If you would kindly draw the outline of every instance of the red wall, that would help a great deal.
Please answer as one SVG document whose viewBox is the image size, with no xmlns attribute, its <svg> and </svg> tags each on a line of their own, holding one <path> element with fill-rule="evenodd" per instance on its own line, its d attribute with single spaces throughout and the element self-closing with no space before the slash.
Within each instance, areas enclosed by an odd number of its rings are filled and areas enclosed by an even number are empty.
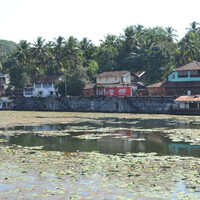
<svg viewBox="0 0 200 200">
<path fill-rule="evenodd" d="M 119 87 L 117 88 L 105 88 L 105 96 L 109 97 L 116 96 L 122 97 L 127 96 L 131 96 L 131 87 Z"/>
</svg>

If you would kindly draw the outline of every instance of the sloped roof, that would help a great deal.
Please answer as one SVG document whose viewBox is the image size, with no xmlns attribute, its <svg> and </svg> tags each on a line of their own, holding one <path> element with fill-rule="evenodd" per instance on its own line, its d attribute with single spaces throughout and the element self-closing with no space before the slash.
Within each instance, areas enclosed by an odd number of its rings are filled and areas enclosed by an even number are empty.
<svg viewBox="0 0 200 200">
<path fill-rule="evenodd" d="M 139 78 L 147 72 L 144 71 L 139 71 L 134 73 L 138 78 L 139 76 Z"/>
<path fill-rule="evenodd" d="M 187 64 L 183 66 L 177 68 L 172 71 L 181 71 L 196 70 L 200 70 L 200 63 L 196 61 L 194 61 L 192 62 Z"/>
<path fill-rule="evenodd" d="M 174 101 L 177 102 L 200 102 L 200 95 L 194 95 L 192 96 L 181 96 L 175 99 Z"/>
<path fill-rule="evenodd" d="M 131 76 L 135 76 L 136 78 L 140 78 L 133 72 L 131 72 Z"/>
<path fill-rule="evenodd" d="M 137 86 L 138 89 L 142 89 L 146 88 L 142 82 L 132 82 L 132 84 Z"/>
<path fill-rule="evenodd" d="M 96 76 L 97 78 L 104 77 L 115 77 L 122 76 L 122 75 L 127 73 L 131 71 L 111 71 L 109 72 L 104 72 Z"/>
<path fill-rule="evenodd" d="M 86 89 L 91 89 L 95 88 L 96 84 L 94 83 L 92 84 L 85 84 L 87 85 L 83 88 Z"/>
<path fill-rule="evenodd" d="M 192 88 L 200 87 L 200 81 L 193 81 L 177 82 L 167 81 L 163 81 L 165 82 L 161 82 L 153 84 L 148 86 L 148 88 L 162 87 L 169 88 L 189 88 L 194 87 Z"/>
<path fill-rule="evenodd" d="M 61 75 L 54 75 L 50 76 L 46 76 L 36 81 L 35 83 L 55 83 L 59 81 L 62 77 Z"/>
<path fill-rule="evenodd" d="M 157 82 L 159 83 L 155 83 L 147 86 L 148 88 L 161 87 L 162 87 L 163 83 L 164 82 Z"/>
</svg>

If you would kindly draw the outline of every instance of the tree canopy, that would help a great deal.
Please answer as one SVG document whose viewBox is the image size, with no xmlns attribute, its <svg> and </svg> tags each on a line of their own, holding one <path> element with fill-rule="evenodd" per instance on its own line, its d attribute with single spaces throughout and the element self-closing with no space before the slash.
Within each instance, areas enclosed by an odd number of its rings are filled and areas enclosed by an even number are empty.
<svg viewBox="0 0 200 200">
<path fill-rule="evenodd" d="M 6 52 L 4 53 L 8 53 L 14 50 L 15 49 L 16 49 L 17 44 L 12 41 L 4 40 L 0 39 L 0 44 L 1 48 Z"/>
<path fill-rule="evenodd" d="M 65 38 L 60 36 L 52 41 L 47 41 L 43 38 L 39 37 L 31 43 L 25 40 L 20 41 L 16 46 L 11 42 L 7 43 L 14 45 L 9 51 L 4 40 L 0 40 L 0 61 L 1 71 L 11 74 L 11 85 L 22 88 L 24 84 L 31 83 L 42 76 L 47 75 L 61 74 L 64 75 L 66 73 L 69 89 L 73 95 L 77 95 L 87 82 L 94 82 L 97 74 L 107 71 L 124 70 L 129 70 L 133 72 L 142 71 L 146 71 L 148 79 L 147 84 L 153 83 L 161 80 L 166 77 L 169 72 L 175 67 L 185 64 L 194 60 L 200 61 L 200 32 L 199 23 L 194 21 L 186 28 L 187 32 L 183 38 L 177 40 L 176 30 L 171 27 L 164 28 L 159 26 L 151 28 L 147 28 L 141 25 L 129 26 L 125 28 L 123 33 L 119 35 L 107 34 L 98 46 L 94 45 L 90 39 L 84 37 L 80 42 L 72 36 Z M 22 73 L 20 78 L 23 84 L 15 82 L 19 73 L 15 74 L 16 70 Z M 74 91 L 77 86 L 77 92 Z"/>
</svg>

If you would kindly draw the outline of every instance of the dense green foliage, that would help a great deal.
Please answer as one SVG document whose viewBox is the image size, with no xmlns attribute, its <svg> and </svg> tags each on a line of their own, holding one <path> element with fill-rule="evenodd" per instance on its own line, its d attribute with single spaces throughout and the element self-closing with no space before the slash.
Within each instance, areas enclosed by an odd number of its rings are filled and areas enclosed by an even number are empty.
<svg viewBox="0 0 200 200">
<path fill-rule="evenodd" d="M 5 53 L 8 53 L 14 50 L 15 48 L 16 50 L 17 44 L 11 41 L 3 40 L 0 39 L 0 45 L 4 52 L 5 50 Z"/>
<path fill-rule="evenodd" d="M 4 40 L 0 40 L 0 70 L 2 70 L 2 63 L 5 62 L 6 62 L 6 55 L 7 55 L 15 49 L 16 49 L 17 45 L 17 44 L 11 41 Z"/>
<path fill-rule="evenodd" d="M 13 68 L 10 71 L 10 84 L 14 86 L 17 89 L 23 89 L 25 86 L 30 84 L 30 79 L 26 72 L 26 71 L 25 67 L 17 67 L 17 66 Z"/>
<path fill-rule="evenodd" d="M 80 41 L 73 37 L 72 36 L 66 39 L 60 36 L 53 41 L 47 42 L 43 38 L 39 37 L 32 44 L 22 40 L 12 52 L 8 54 L 3 53 L 5 50 L 0 46 L 0 60 L 2 64 L 3 72 L 10 73 L 11 76 L 14 76 L 13 70 L 20 68 L 23 72 L 23 79 L 27 85 L 28 82 L 32 83 L 41 76 L 46 75 L 62 74 L 66 73 L 68 88 L 68 94 L 78 95 L 87 81 L 94 82 L 97 74 L 105 71 L 122 70 L 129 70 L 133 72 L 145 70 L 147 73 L 148 79 L 147 84 L 153 83 L 165 79 L 170 71 L 174 68 L 194 60 L 200 61 L 200 30 L 197 22 L 192 22 L 185 36 L 179 41 L 176 40 L 177 37 L 176 32 L 172 27 L 162 28 L 163 27 L 146 28 L 141 25 L 133 26 L 129 26 L 124 29 L 124 33 L 118 36 L 114 35 L 108 35 L 102 40 L 98 46 L 94 45 L 91 40 L 84 38 Z M 16 87 L 20 85 L 21 88 L 24 84 L 15 83 L 16 78 L 12 78 L 11 84 Z"/>
<path fill-rule="evenodd" d="M 73 69 L 68 69 L 65 76 L 63 81 L 59 82 L 56 86 L 56 89 L 57 87 L 59 92 L 62 96 L 66 96 L 68 94 L 72 95 L 73 96 L 78 96 L 80 95 L 82 90 L 84 87 L 89 81 L 89 80 L 86 69 L 82 66 L 77 66 L 75 70 Z M 66 78 L 66 83 L 65 81 Z"/>
<path fill-rule="evenodd" d="M 0 44 L 1 48 L 5 51 L 6 54 L 16 49 L 17 45 L 15 42 L 6 40 L 1 40 L 0 38 Z"/>
</svg>

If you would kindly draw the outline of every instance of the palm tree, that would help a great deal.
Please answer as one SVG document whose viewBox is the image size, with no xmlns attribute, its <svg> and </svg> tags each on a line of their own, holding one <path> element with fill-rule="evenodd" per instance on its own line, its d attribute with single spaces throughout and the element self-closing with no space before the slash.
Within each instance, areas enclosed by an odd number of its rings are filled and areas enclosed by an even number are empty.
<svg viewBox="0 0 200 200">
<path fill-rule="evenodd" d="M 90 40 L 87 38 L 83 38 L 81 42 L 80 40 L 80 48 L 84 53 L 88 51 L 89 49 L 94 47 L 94 45 L 91 40 Z"/>
<path fill-rule="evenodd" d="M 30 43 L 29 43 L 25 40 L 21 40 L 17 46 L 17 47 L 16 51 L 15 56 L 17 59 L 21 64 L 21 65 L 26 64 L 28 64 L 30 56 Z"/>
<path fill-rule="evenodd" d="M 61 36 L 59 36 L 56 40 L 55 38 L 55 42 L 53 42 L 52 46 L 52 50 L 53 56 L 56 61 L 59 72 L 61 73 L 62 69 L 64 65 L 63 53 L 64 49 L 65 39 Z"/>
<path fill-rule="evenodd" d="M 152 41 L 152 42 L 159 43 L 166 41 L 168 41 L 168 35 L 165 29 L 159 26 L 155 26 L 157 27 L 150 28 L 145 30 L 145 34 L 144 32 L 145 37 L 146 37 Z"/>
<path fill-rule="evenodd" d="M 141 70 L 145 70 L 150 71 L 150 67 L 149 62 L 148 62 L 150 58 L 151 50 L 155 44 L 155 43 L 150 40 L 149 38 L 145 37 L 143 38 L 141 38 L 139 43 L 137 44 L 136 49 L 136 50 L 129 53 L 126 57 L 126 63 L 130 66 L 137 66 L 130 70 L 133 70 L 131 71 Z M 148 69 L 145 69 L 145 67 L 148 67 Z"/>
<path fill-rule="evenodd" d="M 94 45 L 91 40 L 87 39 L 88 38 L 83 38 L 81 42 L 80 40 L 80 49 L 82 52 L 84 60 L 84 64 L 83 62 L 84 67 L 86 67 L 90 61 L 91 59 L 92 61 L 95 51 L 96 47 Z"/>
<path fill-rule="evenodd" d="M 65 59 L 65 63 L 66 67 L 71 69 L 75 69 L 77 64 L 80 62 L 81 62 L 81 65 L 83 60 L 82 57 L 82 53 L 80 49 L 80 47 L 77 41 L 77 39 L 72 36 L 70 36 L 67 41 L 66 41 L 64 46 L 62 58 Z"/>
<path fill-rule="evenodd" d="M 193 32 L 193 33 L 197 33 L 198 31 L 199 29 L 200 31 L 200 28 L 197 26 L 200 25 L 200 23 L 199 23 L 195 21 L 194 21 L 191 23 L 190 24 L 191 27 L 185 29 L 188 30 L 188 33 Z"/>
<path fill-rule="evenodd" d="M 36 41 L 34 41 L 34 43 L 32 45 L 31 49 L 32 55 L 35 61 L 35 64 L 44 72 L 46 71 L 47 59 L 47 49 L 45 45 L 45 39 L 42 39 L 42 37 L 38 37 Z"/>
<path fill-rule="evenodd" d="M 175 32 L 178 32 L 171 27 L 168 27 L 165 29 L 167 33 L 167 37 L 169 42 L 173 42 L 175 40 L 177 39 L 175 39 L 178 35 L 175 34 Z"/>
<path fill-rule="evenodd" d="M 99 40 L 103 43 L 100 45 L 105 45 L 106 47 L 111 46 L 117 47 L 116 46 L 117 37 L 118 36 L 109 34 L 105 37 L 104 38 L 104 42 L 103 40 Z"/>
<path fill-rule="evenodd" d="M 121 37 L 124 38 L 124 43 L 125 51 L 128 51 L 126 52 L 132 51 L 135 46 L 137 43 L 136 31 L 135 30 L 133 26 L 130 26 L 125 29 L 124 30 L 124 36 Z"/>
<path fill-rule="evenodd" d="M 180 41 L 178 45 L 180 47 L 177 50 L 178 55 L 179 53 L 179 60 L 180 64 L 185 64 L 194 60 L 199 60 L 200 58 L 200 46 L 199 37 L 194 32 L 190 32 Z"/>
<path fill-rule="evenodd" d="M 57 37 L 59 38 L 55 38 L 55 43 L 54 41 L 52 45 L 53 49 L 53 53 L 55 57 L 58 57 L 58 59 L 61 57 L 65 42 L 65 39 L 61 36 Z"/>
</svg>

